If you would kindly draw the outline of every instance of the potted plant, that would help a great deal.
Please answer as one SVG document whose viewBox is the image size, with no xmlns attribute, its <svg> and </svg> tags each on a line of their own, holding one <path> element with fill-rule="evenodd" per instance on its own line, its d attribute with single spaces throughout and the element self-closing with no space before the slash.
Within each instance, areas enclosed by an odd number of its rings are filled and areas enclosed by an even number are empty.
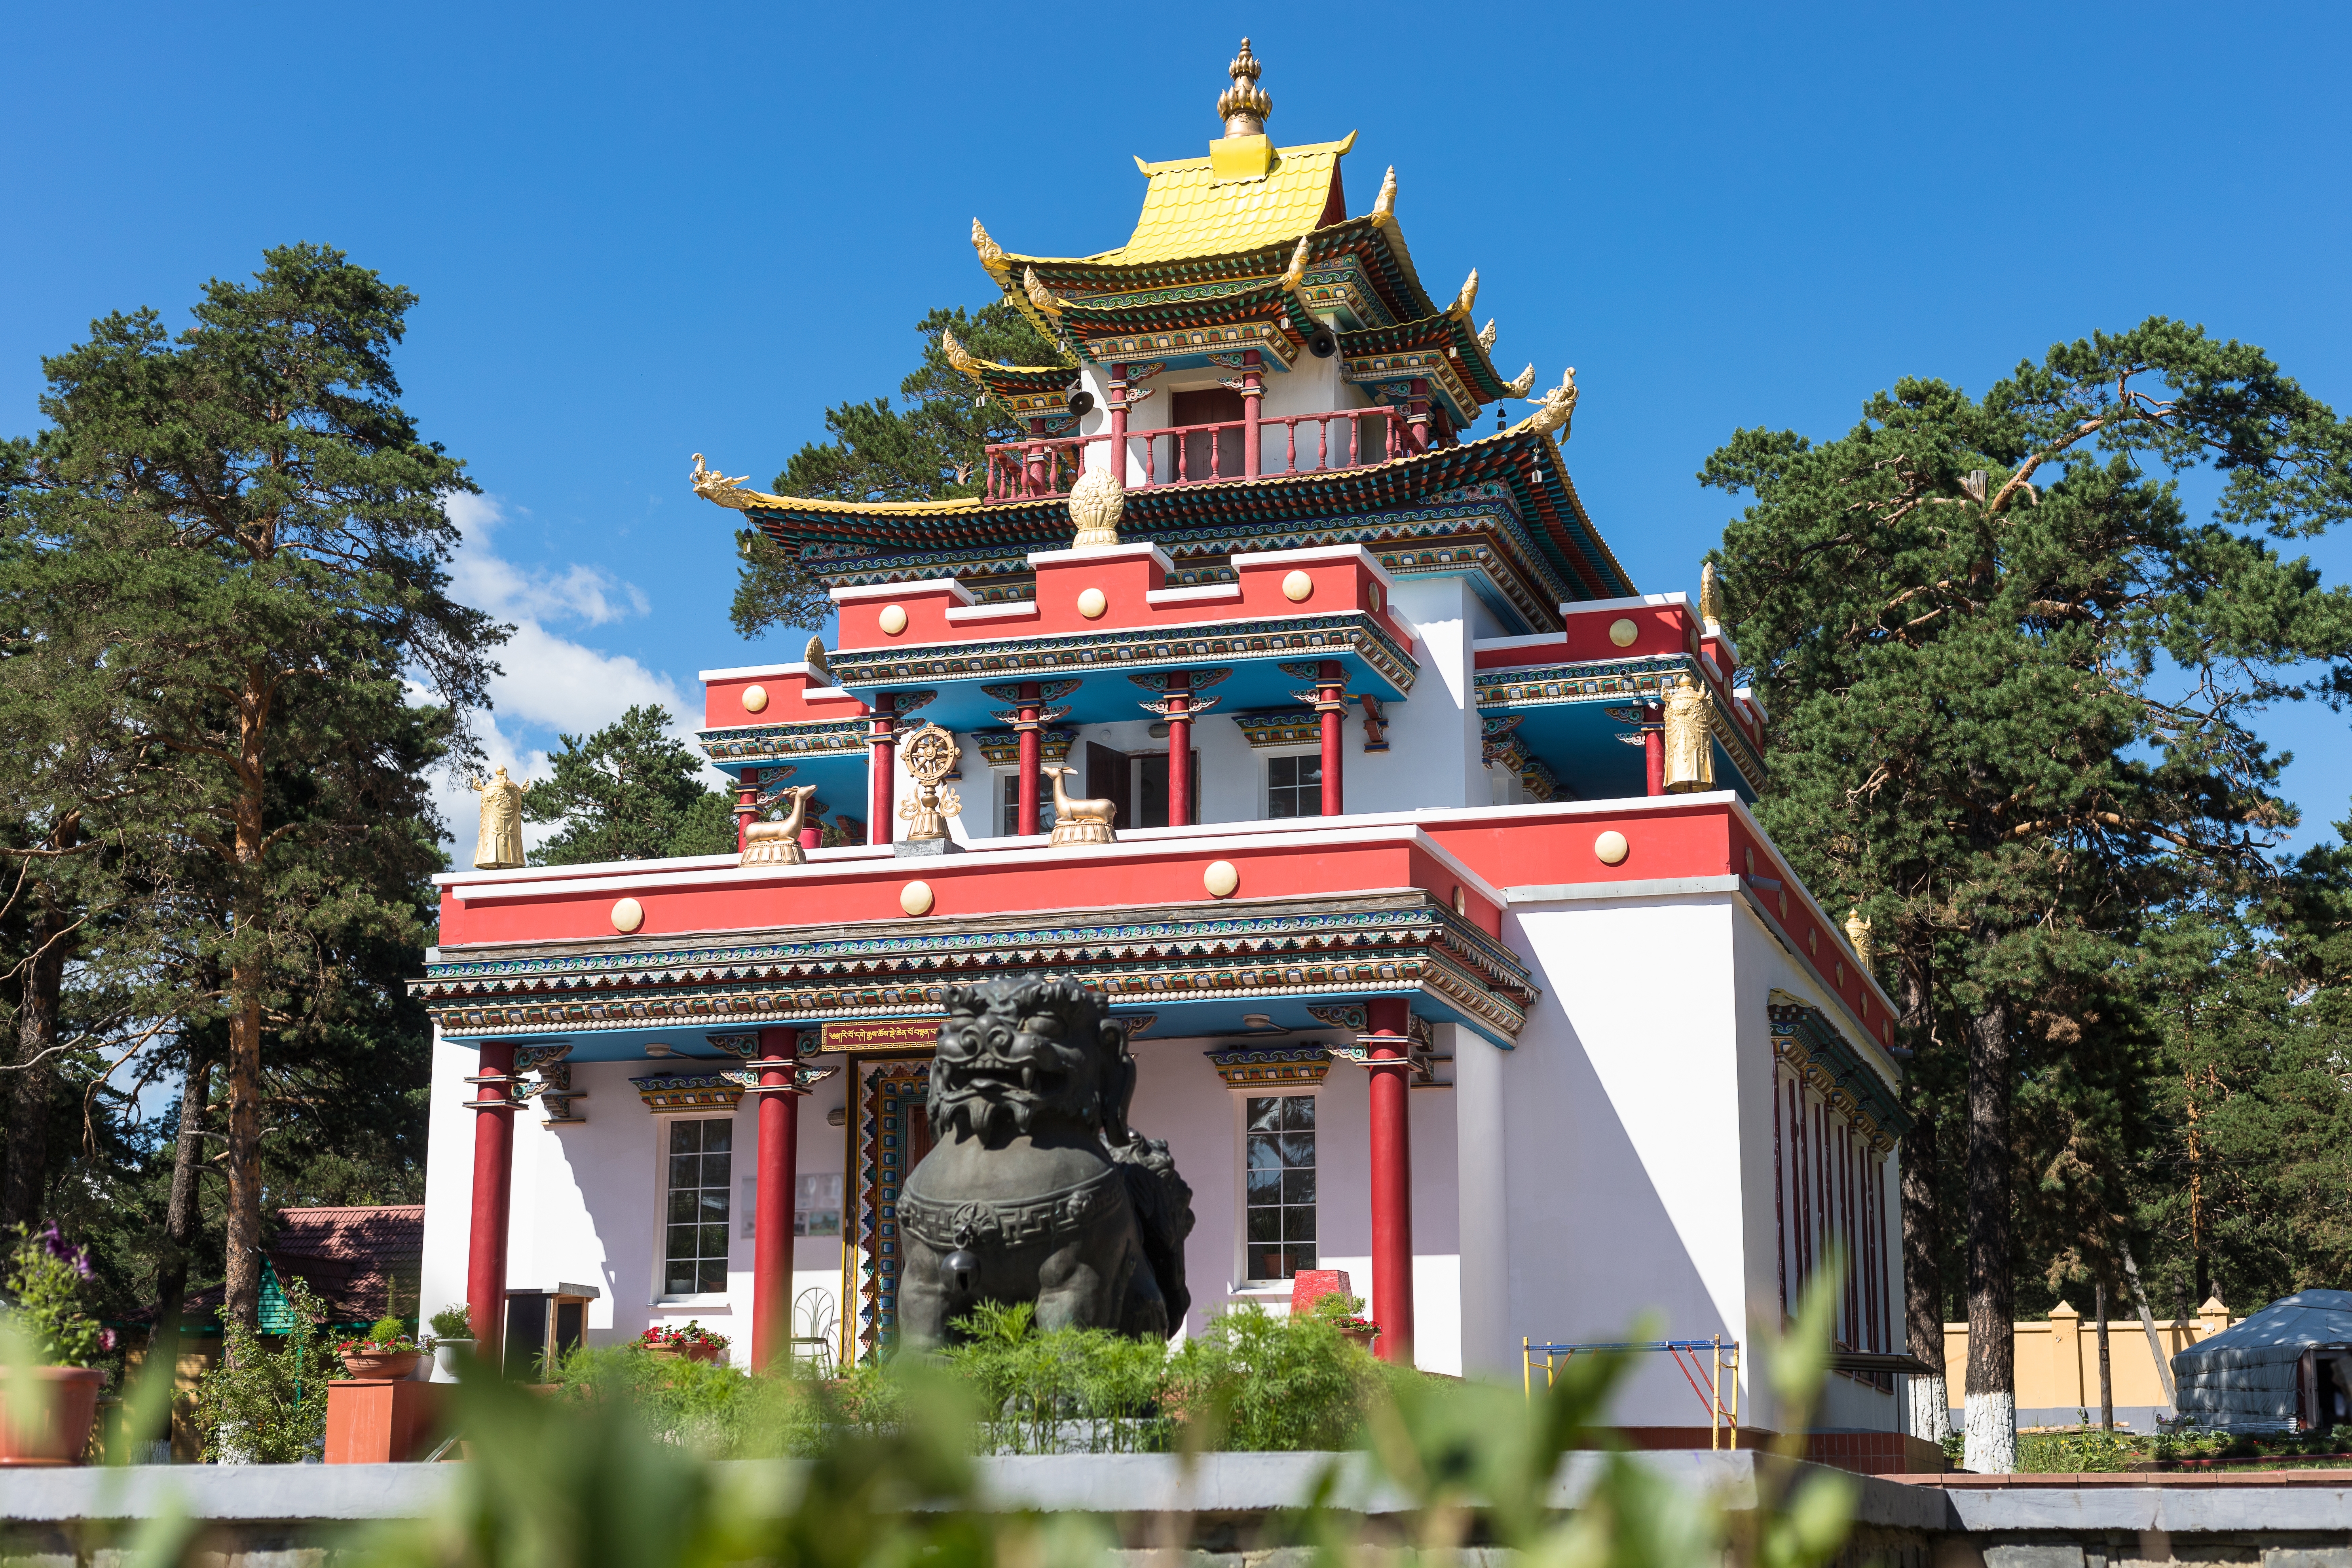
<svg viewBox="0 0 2352 1568">
<path fill-rule="evenodd" d="M 81 1310 L 91 1273 L 85 1249 L 68 1245 L 53 1223 L 37 1234 L 20 1225 L 4 1275 L 8 1304 L 0 1310 L 0 1466 L 71 1465 L 81 1461 L 90 1433 L 105 1373 L 89 1363 L 114 1349 L 114 1334 Z M 10 1384 L 20 1375 L 35 1382 L 35 1397 L 26 1401 Z"/>
<path fill-rule="evenodd" d="M 722 1358 L 730 1342 L 726 1336 L 715 1334 L 702 1328 L 697 1321 L 691 1321 L 682 1328 L 657 1325 L 647 1329 L 637 1342 L 638 1347 L 661 1359 L 678 1359 L 714 1363 Z"/>
<path fill-rule="evenodd" d="M 373 1324 L 364 1339 L 341 1341 L 336 1348 L 350 1376 L 360 1381 L 403 1381 L 413 1373 L 422 1354 L 400 1320 L 386 1317 Z"/>
<path fill-rule="evenodd" d="M 429 1321 L 431 1347 L 435 1360 L 436 1378 L 440 1381 L 454 1382 L 457 1380 L 461 1364 L 474 1351 L 477 1342 L 471 1328 L 468 1307 L 462 1303 L 453 1303 L 436 1312 Z"/>
<path fill-rule="evenodd" d="M 1318 1297 L 1308 1309 L 1308 1318 L 1336 1329 L 1344 1338 L 1367 1352 L 1372 1349 L 1373 1342 L 1381 1331 L 1378 1323 L 1361 1315 L 1365 1303 L 1360 1297 L 1333 1291 Z"/>
</svg>

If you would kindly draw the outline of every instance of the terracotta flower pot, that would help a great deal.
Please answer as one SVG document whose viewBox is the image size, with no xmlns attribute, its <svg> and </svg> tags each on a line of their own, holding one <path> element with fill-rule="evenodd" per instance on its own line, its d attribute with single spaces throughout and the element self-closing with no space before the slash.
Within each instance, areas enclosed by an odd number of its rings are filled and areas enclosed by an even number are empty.
<svg viewBox="0 0 2352 1568">
<path fill-rule="evenodd" d="M 422 1356 L 420 1352 L 411 1351 L 394 1352 L 348 1352 L 341 1356 L 346 1370 L 353 1379 L 366 1381 L 401 1381 L 408 1379 Z"/>
<path fill-rule="evenodd" d="M 23 1427 L 12 1421 L 6 1392 L 14 1369 L 0 1366 L 0 1466 L 58 1466 L 81 1463 L 91 1432 L 103 1372 L 98 1368 L 39 1367 L 26 1369 L 40 1385 L 39 1412 Z"/>
<path fill-rule="evenodd" d="M 723 1347 L 710 1342 L 688 1342 L 676 1348 L 655 1348 L 648 1352 L 658 1359 L 670 1360 L 683 1359 L 706 1363 L 718 1362 L 725 1352 Z"/>
<path fill-rule="evenodd" d="M 1373 1351 L 1377 1331 L 1370 1330 L 1346 1330 L 1341 1331 L 1342 1337 L 1369 1352 Z"/>
</svg>

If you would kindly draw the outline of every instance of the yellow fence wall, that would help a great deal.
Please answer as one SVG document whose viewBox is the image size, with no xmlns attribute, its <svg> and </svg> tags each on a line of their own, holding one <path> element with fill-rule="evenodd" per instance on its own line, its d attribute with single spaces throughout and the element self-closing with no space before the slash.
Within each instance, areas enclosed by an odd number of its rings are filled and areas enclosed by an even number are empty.
<svg viewBox="0 0 2352 1568">
<path fill-rule="evenodd" d="M 2096 1324 L 2063 1300 L 2045 1321 L 2019 1321 L 2013 1325 L 2017 1408 L 2021 1410 L 2084 1409 L 2095 1419 L 2099 1405 Z M 2119 1407 L 2170 1405 L 2137 1312 L 2116 1317 L 2111 1310 L 2108 1333 L 2113 1404 Z M 2238 1321 L 2218 1299 L 2210 1300 L 2196 1317 L 2157 1321 L 2158 1336 L 2167 1358 Z M 1962 1404 L 1969 1338 L 1967 1323 L 1945 1324 L 1945 1349 L 1948 1397 L 1954 1408 Z"/>
</svg>

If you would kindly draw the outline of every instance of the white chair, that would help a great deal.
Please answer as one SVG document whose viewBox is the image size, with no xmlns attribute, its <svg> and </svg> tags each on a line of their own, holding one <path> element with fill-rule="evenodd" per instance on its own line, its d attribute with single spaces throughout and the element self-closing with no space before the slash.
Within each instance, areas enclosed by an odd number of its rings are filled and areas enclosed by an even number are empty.
<svg viewBox="0 0 2352 1568">
<path fill-rule="evenodd" d="M 791 1353 L 796 1361 L 805 1354 L 814 1371 L 823 1378 L 835 1375 L 835 1339 L 837 1316 L 834 1293 L 821 1287 L 813 1287 L 801 1292 L 795 1300 L 793 1313 L 794 1331 L 791 1341 Z"/>
</svg>

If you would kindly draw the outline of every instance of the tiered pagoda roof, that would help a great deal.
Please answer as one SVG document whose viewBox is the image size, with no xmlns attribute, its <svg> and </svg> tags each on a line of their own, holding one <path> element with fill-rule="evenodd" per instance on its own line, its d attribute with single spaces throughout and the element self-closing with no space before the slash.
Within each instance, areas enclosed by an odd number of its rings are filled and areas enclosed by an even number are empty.
<svg viewBox="0 0 2352 1568">
<path fill-rule="evenodd" d="M 1239 111 L 1206 156 L 1136 164 L 1147 181 L 1142 207 L 1127 244 L 1087 257 L 1046 257 L 1003 250 L 975 219 L 971 237 L 987 274 L 1036 325 L 1112 380 L 1216 365 L 1288 371 L 1308 354 L 1338 356 L 1343 379 L 1366 390 L 1365 422 L 1347 436 L 1346 467 L 1317 451 L 1250 474 L 1128 487 L 1123 531 L 1153 539 L 1183 564 L 1241 550 L 1362 542 L 1393 573 L 1469 572 L 1489 605 L 1520 630 L 1555 626 L 1561 601 L 1622 597 L 1635 591 L 1581 505 L 1561 459 L 1562 410 L 1475 440 L 1465 437 L 1486 406 L 1528 396 L 1534 370 L 1507 379 L 1493 362 L 1494 326 L 1473 326 L 1477 273 L 1445 304 L 1423 289 L 1396 218 L 1397 174 L 1389 169 L 1371 212 L 1349 217 L 1341 166 L 1356 138 L 1277 148 L 1263 132 L 1263 115 Z M 1020 596 L 1027 553 L 1066 545 L 1074 527 L 1064 494 L 1009 493 L 914 502 L 844 501 L 751 491 L 698 470 L 696 489 L 809 561 L 832 587 L 955 574 L 984 599 Z M 979 359 L 949 339 L 949 360 L 1042 437 L 1063 438 L 1076 427 L 1082 364 L 1013 366 Z M 1357 449 L 1403 401 L 1407 388 L 1442 416 L 1434 446 L 1369 461 Z M 1220 102 L 1268 105 L 1245 44 L 1233 76 L 1249 93 Z M 1045 489 L 1064 490 L 1075 457 L 1056 462 Z M 1309 438 L 1337 441 L 1328 425 Z"/>
</svg>

